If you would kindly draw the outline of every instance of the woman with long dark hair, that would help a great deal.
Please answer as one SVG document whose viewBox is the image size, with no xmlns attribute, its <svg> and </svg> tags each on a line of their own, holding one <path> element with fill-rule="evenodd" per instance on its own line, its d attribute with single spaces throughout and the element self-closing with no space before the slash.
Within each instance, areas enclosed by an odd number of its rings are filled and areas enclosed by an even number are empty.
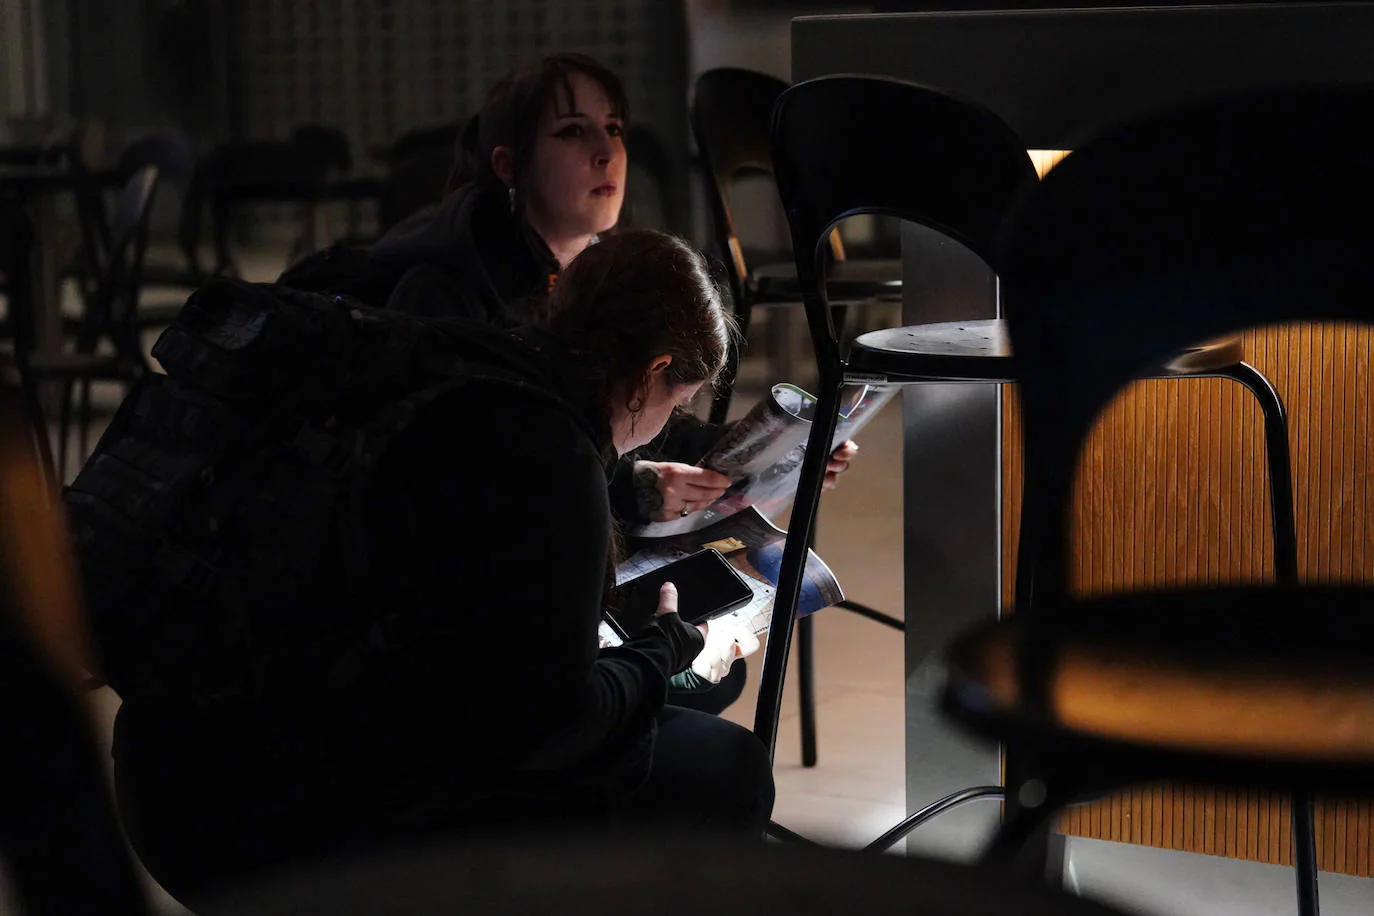
<svg viewBox="0 0 1374 916">
<path fill-rule="evenodd" d="M 445 200 L 438 208 L 422 211 L 393 229 L 373 247 L 372 259 L 390 269 L 405 271 L 388 304 L 393 308 L 422 316 L 471 317 L 506 324 L 527 323 L 544 305 L 557 274 L 599 235 L 616 227 L 624 200 L 627 164 L 623 135 L 629 105 L 617 75 L 583 54 L 558 54 L 500 80 L 490 89 L 480 113 L 470 120 L 463 133 Z"/>
<path fill-rule="evenodd" d="M 115 728 L 116 778 L 130 836 L 152 875 L 179 898 L 269 867 L 416 838 L 437 831 L 466 832 L 578 824 L 644 824 L 762 836 L 774 798 L 769 755 L 752 733 L 717 716 L 665 705 L 670 677 L 692 666 L 710 679 L 751 647 L 679 619 L 674 588 L 664 586 L 656 620 L 622 647 L 601 650 L 597 636 L 617 552 L 605 480 L 612 463 L 656 436 L 672 412 L 713 382 L 734 343 L 731 318 L 699 252 L 660 232 L 626 232 L 589 249 L 571 264 L 557 287 L 548 329 L 505 330 L 466 321 L 447 324 L 453 348 L 482 378 L 430 403 L 385 450 L 360 507 L 366 570 L 324 569 L 320 593 L 339 580 L 354 583 L 324 617 L 340 632 L 302 636 L 300 644 L 264 646 L 277 659 L 287 652 L 289 683 L 252 698 L 126 697 Z"/>
</svg>

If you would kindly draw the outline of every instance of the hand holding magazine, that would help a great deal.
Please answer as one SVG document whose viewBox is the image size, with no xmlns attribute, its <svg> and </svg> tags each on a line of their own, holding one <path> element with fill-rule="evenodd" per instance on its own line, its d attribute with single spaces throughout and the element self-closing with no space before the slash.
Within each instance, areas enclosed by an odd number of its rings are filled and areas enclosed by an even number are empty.
<svg viewBox="0 0 1374 916">
<path fill-rule="evenodd" d="M 731 424 L 699 464 L 731 478 L 733 484 L 720 499 L 709 506 L 683 518 L 628 527 L 629 535 L 646 538 L 667 537 L 705 528 L 751 505 L 767 519 L 783 513 L 795 495 L 816 404 L 814 396 L 792 384 L 777 384 L 746 416 Z M 842 387 L 839 416 L 831 450 L 856 434 L 899 391 L 899 387 L 853 384 Z"/>
<path fill-rule="evenodd" d="M 629 527 L 634 551 L 617 569 L 618 586 L 705 548 L 715 548 L 741 574 L 753 593 L 752 601 L 728 614 L 741 619 L 757 636 L 766 632 L 770 623 L 786 533 L 767 519 L 784 511 L 795 495 L 815 407 L 815 398 L 795 385 L 777 384 L 747 415 L 731 425 L 699 464 L 731 477 L 735 484 L 713 505 L 681 519 Z M 860 385 L 847 385 L 842 389 L 839 419 L 831 450 L 860 430 L 896 394 L 897 387 Z M 815 552 L 809 550 L 796 614 L 801 617 L 844 600 L 844 594 L 832 571 Z M 621 639 L 611 626 L 603 623 L 601 630 L 602 645 L 620 645 Z M 691 591 L 692 581 L 676 582 L 680 593 Z"/>
</svg>

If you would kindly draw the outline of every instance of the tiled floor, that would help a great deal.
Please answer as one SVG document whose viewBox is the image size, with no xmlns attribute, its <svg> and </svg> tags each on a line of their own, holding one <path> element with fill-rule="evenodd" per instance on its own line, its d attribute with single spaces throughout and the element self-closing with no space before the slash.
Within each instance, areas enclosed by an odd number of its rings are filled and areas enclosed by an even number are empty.
<svg viewBox="0 0 1374 916">
<path fill-rule="evenodd" d="M 777 755 L 777 820 L 808 837 L 851 847 L 870 841 L 904 815 L 904 670 L 902 634 L 834 608 L 818 615 L 816 667 L 820 763 L 814 769 L 801 768 L 795 679 L 789 677 Z M 1193 916 L 1234 916 L 1294 912 L 1288 869 L 1076 839 L 1070 843 L 1069 885 L 1142 914 Z M 838 489 L 825 496 L 817 545 L 850 597 L 900 616 L 902 611 L 901 535 L 900 409 L 891 405 L 860 435 L 861 453 Z M 1374 912 L 1374 881 L 1323 875 L 1322 888 L 1326 916 Z M 768 370 L 757 357 L 746 363 L 738 412 L 763 390 Z M 750 687 L 726 716 L 745 725 L 752 724 L 760 656 L 751 662 Z M 270 253 L 244 259 L 250 278 L 272 278 L 281 265 Z M 116 703 L 107 691 L 93 698 L 106 738 Z M 161 899 L 167 913 L 180 911 L 171 901 Z"/>
</svg>

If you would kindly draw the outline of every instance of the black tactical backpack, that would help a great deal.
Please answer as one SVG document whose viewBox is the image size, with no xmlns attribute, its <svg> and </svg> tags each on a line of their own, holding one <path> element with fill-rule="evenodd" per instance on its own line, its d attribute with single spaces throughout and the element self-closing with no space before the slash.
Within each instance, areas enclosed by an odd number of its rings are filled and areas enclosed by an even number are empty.
<svg viewBox="0 0 1374 916">
<path fill-rule="evenodd" d="M 348 638 L 349 621 L 328 619 L 332 610 L 317 592 L 322 575 L 363 576 L 368 568 L 358 515 L 369 478 L 389 443 L 435 398 L 464 385 L 520 385 L 518 377 L 462 361 L 440 328 L 399 313 L 370 309 L 348 298 L 220 279 L 198 290 L 152 350 L 167 374 L 146 376 L 124 402 L 86 465 L 64 496 L 83 573 L 106 678 L 123 697 L 162 696 L 194 701 L 257 695 L 300 674 L 302 645 L 327 655 L 331 640 Z M 322 569 L 330 558 L 339 562 L 333 572 Z"/>
<path fill-rule="evenodd" d="M 404 273 L 403 269 L 376 262 L 372 259 L 369 247 L 337 243 L 320 251 L 309 254 L 281 274 L 277 281 L 277 285 L 301 291 L 346 296 L 376 308 L 385 308 L 391 295 Z"/>
</svg>

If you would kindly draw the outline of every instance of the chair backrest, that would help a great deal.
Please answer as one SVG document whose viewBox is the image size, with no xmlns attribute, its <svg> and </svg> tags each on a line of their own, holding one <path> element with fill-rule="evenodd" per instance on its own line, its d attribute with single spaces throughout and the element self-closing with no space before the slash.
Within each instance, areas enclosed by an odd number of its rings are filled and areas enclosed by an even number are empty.
<svg viewBox="0 0 1374 916">
<path fill-rule="evenodd" d="M 1369 267 L 1374 244 L 1374 177 L 1364 145 L 1353 140 L 1356 127 L 1374 117 L 1374 86 L 1270 91 L 1194 106 L 1106 131 L 1068 155 L 1015 212 L 1002 245 L 1001 294 L 1018 367 L 1025 444 L 1027 529 L 1038 532 L 1039 557 L 1020 557 L 1018 576 L 1034 571 L 1037 614 L 1065 592 L 1069 509 L 1078 455 L 1096 417 L 1120 389 L 1189 345 L 1255 326 L 1301 320 L 1374 321 L 1374 273 Z"/>
<path fill-rule="evenodd" d="M 774 104 L 787 87 L 786 82 L 769 75 L 740 68 L 718 68 L 703 72 L 696 81 L 691 109 L 691 121 L 699 152 L 704 164 L 708 198 L 713 216 L 715 237 L 728 271 L 737 301 L 744 293 L 743 286 L 748 270 L 731 213 L 729 201 L 730 188 L 736 180 L 751 173 L 771 175 L 773 170 L 769 131 Z"/>
<path fill-rule="evenodd" d="M 676 203 L 673 171 L 667 150 L 658 135 L 650 129 L 637 124 L 630 124 L 625 139 L 630 171 L 637 171 L 649 180 L 652 186 L 660 225 L 655 225 L 643 217 L 645 196 L 631 178 L 626 209 L 630 211 L 621 219 L 637 227 L 651 227 L 679 233 L 683 231 Z"/>
<path fill-rule="evenodd" d="M 1024 190 L 1037 184 L 1036 170 L 1022 143 L 1005 123 L 986 108 L 922 85 L 877 77 L 841 75 L 806 81 L 787 90 L 778 100 L 772 124 L 772 146 L 775 176 L 786 210 L 811 332 L 820 366 L 838 363 L 838 343 L 827 297 L 824 273 L 831 231 L 841 219 L 861 214 L 886 215 L 930 227 L 961 243 L 998 269 L 992 254 L 994 239 L 1005 217 Z"/>
<path fill-rule="evenodd" d="M 35 318 L 33 314 L 31 260 L 35 236 L 33 224 L 27 208 L 22 199 L 0 193 L 0 274 L 4 275 L 10 336 L 13 340 L 16 359 L 23 363 L 35 347 Z"/>
<path fill-rule="evenodd" d="M 315 124 L 305 124 L 293 128 L 290 137 L 291 142 L 307 150 L 325 166 L 326 170 L 340 174 L 351 171 L 353 161 L 350 144 L 347 135 L 340 128 Z"/>
<path fill-rule="evenodd" d="M 195 169 L 195 156 L 193 142 L 184 132 L 172 130 L 159 132 L 137 139 L 123 149 L 118 159 L 116 169 L 120 175 L 130 176 L 144 166 L 151 165 L 158 167 L 160 181 L 169 181 L 179 185 L 189 184 Z"/>
<path fill-rule="evenodd" d="M 318 151 L 289 141 L 269 140 L 254 140 L 222 145 L 211 152 L 202 166 L 209 196 L 245 201 L 308 198 L 322 192 L 327 168 L 325 160 Z"/>
<path fill-rule="evenodd" d="M 447 152 L 451 161 L 455 154 L 458 141 L 466 123 L 465 119 L 452 122 L 411 130 L 397 138 L 386 151 L 383 159 L 388 163 L 397 163 L 417 153 L 426 153 L 441 149 Z"/>
<path fill-rule="evenodd" d="M 434 147 L 415 151 L 391 162 L 378 204 L 378 231 L 383 234 L 414 213 L 442 199 L 450 176 L 453 170 L 454 156 L 452 149 L 445 147 Z"/>
<path fill-rule="evenodd" d="M 88 343 L 103 334 L 108 334 L 120 347 L 137 347 L 134 319 L 141 289 L 143 268 L 148 243 L 151 214 L 160 175 L 158 166 L 145 164 L 131 175 L 119 193 L 111 219 L 109 251 L 100 271 L 94 294 L 88 304 L 78 336 Z"/>
</svg>

